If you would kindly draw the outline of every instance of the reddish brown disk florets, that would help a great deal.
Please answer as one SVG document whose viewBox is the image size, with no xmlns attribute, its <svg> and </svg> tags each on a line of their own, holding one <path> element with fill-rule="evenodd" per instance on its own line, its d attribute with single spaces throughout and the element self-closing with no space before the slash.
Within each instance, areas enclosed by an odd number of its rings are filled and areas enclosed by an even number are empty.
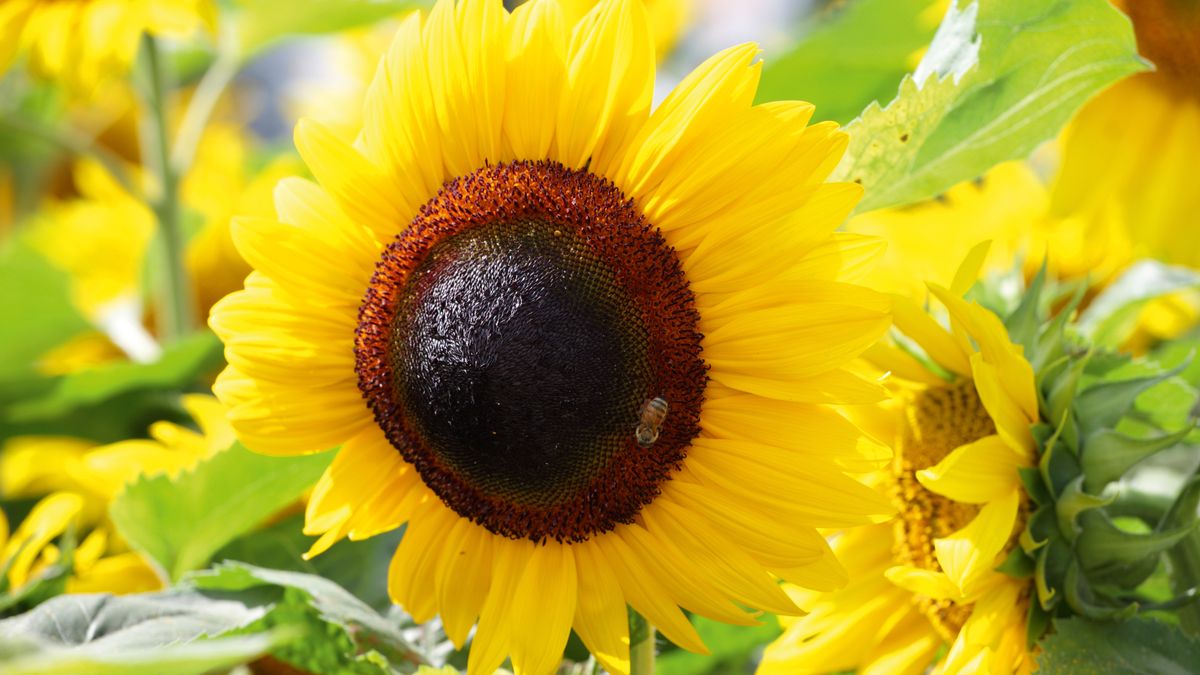
<svg viewBox="0 0 1200 675">
<path fill-rule="evenodd" d="M 484 167 L 446 184 L 384 251 L 362 304 L 356 334 L 356 366 L 363 395 L 390 441 L 448 507 L 497 534 L 517 538 L 581 541 L 632 519 L 659 494 L 660 485 L 679 467 L 697 431 L 706 378 L 694 299 L 675 252 L 615 185 L 587 171 L 570 170 L 557 163 L 523 161 Z M 669 407 L 656 440 L 645 448 L 634 437 L 646 402 L 661 397 Z"/>
</svg>

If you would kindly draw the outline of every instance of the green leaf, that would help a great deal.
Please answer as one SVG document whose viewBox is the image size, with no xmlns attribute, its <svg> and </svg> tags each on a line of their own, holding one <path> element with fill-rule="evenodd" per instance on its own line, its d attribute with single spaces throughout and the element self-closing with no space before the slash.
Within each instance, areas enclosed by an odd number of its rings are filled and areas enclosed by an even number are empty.
<svg viewBox="0 0 1200 675">
<path fill-rule="evenodd" d="M 1188 675 L 1195 672 L 1196 663 L 1200 663 L 1200 642 L 1191 639 L 1175 626 L 1147 619 L 1137 619 L 1120 622 L 1100 622 L 1074 618 L 1054 621 L 1054 631 L 1041 644 L 1042 649 L 1038 657 L 1039 674 L 1048 675 L 1072 675 L 1076 673 L 1088 673 L 1092 675 Z"/>
<path fill-rule="evenodd" d="M 408 671 L 414 670 L 425 661 L 403 636 L 398 627 L 334 582 L 319 576 L 256 567 L 239 563 L 225 563 L 212 570 L 195 574 L 190 579 L 198 588 L 214 591 L 240 592 L 261 587 L 274 587 L 287 589 L 292 598 L 300 597 L 315 610 L 321 621 L 343 632 L 352 642 L 358 656 L 369 662 L 372 652 L 385 659 L 387 663 Z M 320 661 L 320 645 L 297 644 L 288 654 L 280 655 L 294 663 L 315 658 Z"/>
<path fill-rule="evenodd" d="M 1185 438 L 1191 431 L 1191 427 L 1187 427 L 1175 433 L 1146 438 L 1134 438 L 1110 429 L 1103 429 L 1090 436 L 1085 443 L 1081 460 L 1084 476 L 1084 487 L 1088 492 L 1097 493 L 1107 484 L 1117 480 L 1136 464 L 1160 451 L 1174 446 Z"/>
<path fill-rule="evenodd" d="M 392 606 L 386 587 L 387 571 L 392 557 L 401 539 L 403 528 L 360 541 L 342 540 L 320 555 L 305 561 L 302 556 L 315 539 L 302 534 L 304 514 L 296 514 L 271 525 L 243 535 L 225 546 L 212 557 L 216 561 L 238 561 L 256 566 L 318 575 L 332 580 L 375 609 L 382 611 Z"/>
<path fill-rule="evenodd" d="M 692 617 L 693 624 L 712 653 L 709 657 L 681 650 L 674 650 L 661 654 L 656 661 L 655 672 L 661 675 L 701 675 L 746 672 L 752 671 L 751 657 L 757 650 L 780 634 L 780 627 L 772 615 L 764 615 L 762 624 L 755 626 L 734 626 L 697 616 Z"/>
<path fill-rule="evenodd" d="M 257 527 L 268 518 L 294 502 L 316 481 L 332 459 L 333 453 L 281 458 L 259 455 L 236 443 L 232 447 L 209 458 L 172 479 L 164 475 L 142 478 L 128 486 L 110 505 L 109 514 L 121 534 L 134 548 L 146 554 L 161 566 L 173 580 L 186 572 L 202 568 L 222 546 Z"/>
<path fill-rule="evenodd" d="M 339 0 L 335 2 L 328 0 L 238 0 L 237 24 L 239 32 L 238 40 L 243 58 L 248 58 L 288 36 L 333 33 L 367 25 L 407 10 L 431 4 L 418 0 Z"/>
<path fill-rule="evenodd" d="M 0 249 L 0 315 L 6 319 L 0 322 L 0 344 L 5 345 L 0 356 L 0 389 L 9 390 L 9 382 L 28 376 L 32 371 L 32 364 L 47 351 L 88 327 L 86 320 L 76 311 L 70 300 L 66 276 L 26 243 L 18 239 Z"/>
<path fill-rule="evenodd" d="M 198 376 L 217 370 L 222 362 L 222 348 L 219 340 L 210 332 L 204 331 L 180 340 L 167 348 L 157 362 L 146 364 L 120 362 L 105 364 L 55 379 L 54 384 L 43 395 L 11 405 L 6 412 L 7 420 L 18 423 L 34 420 L 58 419 L 74 413 L 79 408 L 97 404 L 129 392 L 142 390 L 173 391 L 188 388 Z"/>
<path fill-rule="evenodd" d="M 1173 292 L 1190 288 L 1200 288 L 1200 272 L 1186 268 L 1169 266 L 1160 262 L 1147 260 L 1139 262 L 1125 270 L 1119 278 L 1092 301 L 1077 322 L 1077 329 L 1094 344 L 1103 347 L 1117 348 L 1129 337 L 1136 326 L 1142 308 L 1151 301 Z"/>
<path fill-rule="evenodd" d="M 172 590 L 161 593 L 119 596 L 105 594 L 60 596 L 47 601 L 26 614 L 0 621 L 0 670 L 8 675 L 130 675 L 168 673 L 184 675 L 204 673 L 242 663 L 270 649 L 284 636 L 267 634 L 208 640 L 263 618 L 270 606 L 260 598 L 251 603 L 248 598 L 229 599 L 190 590 Z"/>
<path fill-rule="evenodd" d="M 871 102 L 890 98 L 909 69 L 909 59 L 929 42 L 936 27 L 936 17 L 930 22 L 927 15 L 932 0 L 858 0 L 841 5 L 821 18 L 811 32 L 802 38 L 792 50 L 778 57 L 766 59 L 757 95 L 758 101 L 803 100 L 816 104 L 813 121 L 834 120 L 844 123 L 856 117 Z"/>
<path fill-rule="evenodd" d="M 948 12 L 927 54 L 915 72 L 901 83 L 899 93 L 885 108 L 873 103 L 846 129 L 852 134 L 849 148 L 834 178 L 863 184 L 867 190 L 857 212 L 926 200 L 965 180 L 976 178 L 1000 161 L 1025 157 L 1040 143 L 1053 136 L 1088 97 L 1119 78 L 1145 67 L 1136 55 L 1136 44 L 1128 19 L 1105 0 L 981 0 L 967 4 L 961 1 Z"/>
</svg>

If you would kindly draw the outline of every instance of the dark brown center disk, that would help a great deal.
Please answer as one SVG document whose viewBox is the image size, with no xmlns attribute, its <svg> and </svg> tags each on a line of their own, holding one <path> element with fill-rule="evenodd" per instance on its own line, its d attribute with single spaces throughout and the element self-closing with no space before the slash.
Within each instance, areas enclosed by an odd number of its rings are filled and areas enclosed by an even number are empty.
<svg viewBox="0 0 1200 675">
<path fill-rule="evenodd" d="M 376 420 L 393 445 L 448 507 L 497 534 L 517 538 L 581 541 L 633 520 L 680 464 L 696 434 L 706 380 L 693 297 L 674 250 L 612 183 L 587 172 L 569 170 L 554 162 L 521 162 L 486 167 L 446 184 L 384 251 L 361 307 L 356 337 L 356 363 L 360 386 Z M 646 423 L 662 429 L 650 446 L 639 445 L 634 432 Z M 645 403 L 658 397 L 667 402 L 667 415 L 646 417 Z"/>
</svg>

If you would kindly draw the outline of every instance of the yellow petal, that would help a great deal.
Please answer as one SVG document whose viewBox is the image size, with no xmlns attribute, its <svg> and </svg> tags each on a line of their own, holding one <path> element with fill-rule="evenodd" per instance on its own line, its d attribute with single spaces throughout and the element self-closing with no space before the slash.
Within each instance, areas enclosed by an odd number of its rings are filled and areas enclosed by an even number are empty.
<svg viewBox="0 0 1200 675">
<path fill-rule="evenodd" d="M 897 586 L 913 593 L 935 599 L 962 600 L 962 593 L 948 577 L 945 573 L 908 566 L 896 566 L 886 570 L 885 575 L 888 580 Z"/>
<path fill-rule="evenodd" d="M 917 472 L 917 477 L 921 484 L 930 490 L 959 502 L 981 504 L 999 499 L 1011 492 L 1021 490 L 1018 469 L 1027 464 L 998 435 L 992 435 L 956 449 L 934 466 Z"/>
<path fill-rule="evenodd" d="M 662 580 L 650 571 L 624 540 L 615 531 L 589 541 L 596 543 L 597 557 L 611 566 L 629 604 L 677 646 L 702 655 L 709 653 L 698 633 L 665 590 Z M 618 531 L 626 526 L 618 526 Z"/>
<path fill-rule="evenodd" d="M 73 519 L 77 518 L 83 507 L 83 501 L 78 495 L 59 491 L 39 501 L 12 534 L 0 555 L 0 561 L 7 561 L 9 582 L 12 588 L 20 587 L 30 579 L 32 565 L 47 545 L 65 531 Z"/>
<path fill-rule="evenodd" d="M 481 614 L 468 659 L 468 675 L 493 675 L 508 655 L 511 638 L 512 625 L 511 620 L 512 603 L 527 562 L 533 553 L 534 544 L 526 540 L 515 541 L 505 538 L 494 539 L 492 581 Z"/>
<path fill-rule="evenodd" d="M 460 518 L 446 538 L 445 544 L 447 551 L 445 558 L 448 562 L 437 571 L 438 606 L 447 637 L 460 649 L 464 644 L 471 628 L 479 615 L 491 582 L 493 562 L 491 541 L 494 536 L 467 520 Z"/>
<path fill-rule="evenodd" d="M 507 89 L 505 101 L 504 136 L 509 148 L 506 159 L 541 159 L 549 156 L 566 72 L 567 29 L 562 10 L 558 3 L 547 0 L 534 0 L 519 5 L 511 15 L 509 31 Z"/>
<path fill-rule="evenodd" d="M 574 628 L 589 650 L 606 670 L 619 675 L 628 675 L 630 668 L 628 618 L 624 595 L 615 573 L 594 544 L 590 542 L 583 542 L 572 547 L 576 560 L 577 577 L 579 586 L 574 623 Z"/>
<path fill-rule="evenodd" d="M 974 520 L 965 527 L 947 537 L 933 540 L 939 565 L 963 595 L 968 595 L 990 574 L 997 563 L 996 559 L 1010 539 L 1016 521 L 1019 493 L 1015 490 L 983 506 Z"/>
<path fill-rule="evenodd" d="M 608 166 L 619 154 L 645 121 L 649 111 L 653 90 L 655 59 L 652 37 L 642 3 L 616 0 L 602 0 L 575 28 L 568 51 L 567 79 L 558 113 L 555 146 L 552 156 L 569 168 L 581 168 L 592 158 L 596 166 Z"/>
<path fill-rule="evenodd" d="M 938 364 L 956 374 L 968 377 L 972 374 L 968 354 L 947 330 L 940 325 L 925 311 L 910 299 L 900 295 L 893 295 L 893 316 L 896 327 L 920 346 L 930 358 L 934 359 Z"/>
<path fill-rule="evenodd" d="M 513 596 L 510 612 L 513 666 L 518 674 L 549 675 L 558 669 L 576 611 L 577 578 L 574 557 L 568 543 L 549 542 L 535 547 Z"/>
</svg>

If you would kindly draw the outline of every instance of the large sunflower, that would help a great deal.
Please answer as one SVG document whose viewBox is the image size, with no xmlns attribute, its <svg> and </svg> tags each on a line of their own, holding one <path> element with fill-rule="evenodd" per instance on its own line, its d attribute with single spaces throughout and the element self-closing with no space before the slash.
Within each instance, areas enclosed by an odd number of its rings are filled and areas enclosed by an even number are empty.
<svg viewBox="0 0 1200 675">
<path fill-rule="evenodd" d="M 125 73 L 136 55 L 140 38 L 143 32 L 184 38 L 203 24 L 213 25 L 215 6 L 210 0 L 6 0 L 0 7 L 0 72 L 5 71 L 16 57 L 23 55 L 28 58 L 30 68 L 35 74 L 48 79 L 61 80 L 75 93 L 90 94 L 107 78 Z"/>
<path fill-rule="evenodd" d="M 510 654 L 519 672 L 552 672 L 572 627 L 607 668 L 628 671 L 627 602 L 682 648 L 705 650 L 680 607 L 732 624 L 756 621 L 744 607 L 795 613 L 775 576 L 812 588 L 836 588 L 846 577 L 815 527 L 871 523 L 890 510 L 887 500 L 843 473 L 878 465 L 855 427 L 825 404 L 877 400 L 882 389 L 842 367 L 879 338 L 890 322 L 887 298 L 847 282 L 880 248 L 864 238 L 833 233 L 860 195 L 858 186 L 824 183 L 847 143 L 834 124 L 805 126 L 813 107 L 796 101 L 753 106 L 760 69 L 753 44 L 727 49 L 699 67 L 651 113 L 655 52 L 641 2 L 605 0 L 571 30 L 555 0 L 538 0 L 507 14 L 498 0 L 440 1 L 426 18 L 413 15 L 403 24 L 367 95 L 363 130 L 353 147 L 314 122 L 297 125 L 296 144 L 319 184 L 296 178 L 280 182 L 276 219 L 244 219 L 235 224 L 235 241 L 254 269 L 244 289 L 220 301 L 210 316 L 231 364 L 214 385 L 243 441 L 263 453 L 294 454 L 342 447 L 309 501 L 306 532 L 321 535 L 311 555 L 347 536 L 360 539 L 409 523 L 390 570 L 389 593 L 421 622 L 440 614 L 450 638 L 461 646 L 478 617 L 469 670 L 489 674 Z"/>
<path fill-rule="evenodd" d="M 920 673 L 946 643 L 952 646 L 939 668 L 944 671 L 1029 672 L 1034 664 L 1025 645 L 1030 585 L 995 570 L 1016 543 L 1016 534 L 1027 510 L 1018 471 L 1034 464 L 1035 441 L 1030 429 L 1039 417 L 1033 370 L 996 315 L 962 298 L 988 251 L 979 246 L 959 271 L 950 289 L 930 286 L 949 314 L 952 328 L 948 331 L 905 296 L 894 296 L 895 323 L 936 365 L 924 365 L 902 350 L 881 344 L 872 350 L 871 360 L 894 373 L 898 396 L 877 422 L 878 433 L 895 446 L 891 469 L 874 477 L 879 487 L 891 495 L 900 513 L 891 526 L 879 525 L 841 534 L 835 546 L 842 557 L 855 561 L 858 573 L 847 588 L 832 594 L 792 591 L 799 605 L 811 613 L 790 623 L 784 635 L 767 649 L 759 673 L 818 672 L 859 668 L 865 673 Z"/>
</svg>

